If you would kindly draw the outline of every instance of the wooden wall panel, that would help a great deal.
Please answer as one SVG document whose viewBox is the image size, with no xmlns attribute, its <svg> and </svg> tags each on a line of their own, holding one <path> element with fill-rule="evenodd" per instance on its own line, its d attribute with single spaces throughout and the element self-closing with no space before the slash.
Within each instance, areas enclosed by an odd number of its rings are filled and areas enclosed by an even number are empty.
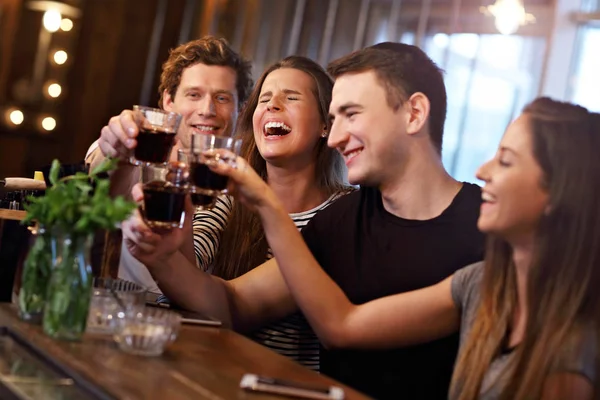
<svg viewBox="0 0 600 400">
<path fill-rule="evenodd" d="M 139 102 L 159 0 L 87 0 L 82 3 L 82 15 L 75 23 L 79 29 L 76 41 L 69 54 L 69 70 L 64 80 L 62 98 L 53 105 L 34 104 L 28 106 L 39 112 L 45 107 L 52 107 L 58 123 L 56 130 L 47 134 L 40 134 L 35 127 L 24 124 L 18 129 L 8 129 L 2 121 L 0 125 L 0 176 L 16 175 L 27 176 L 35 169 L 47 164 L 54 158 L 58 158 L 64 163 L 75 163 L 82 160 L 88 147 L 99 135 L 101 129 L 111 117 Z M 8 65 L 1 70 L 5 81 L 14 82 L 22 76 L 31 76 L 32 53 L 39 33 L 40 13 L 25 12 L 26 17 L 15 29 L 15 40 L 10 43 L 15 50 L 7 57 L 2 57 L 0 63 Z M 156 59 L 150 61 L 156 64 L 150 80 L 151 105 L 156 105 L 158 97 L 157 90 L 161 66 L 168 55 L 168 50 L 176 45 L 181 33 L 181 26 L 186 0 L 168 0 L 164 21 L 156 47 Z M 10 84 L 5 84 L 0 87 L 7 100 L 0 102 L 0 108 L 10 101 Z M 7 54 L 5 41 L 1 41 L 3 56 Z"/>
<path fill-rule="evenodd" d="M 118 108 L 135 101 L 140 89 L 141 76 L 137 78 L 143 71 L 147 50 L 147 42 L 145 38 L 152 26 L 154 0 L 135 0 L 126 2 L 121 0 L 89 0 L 86 4 L 76 59 L 69 84 L 73 89 L 65 107 L 63 116 L 67 121 L 64 131 L 65 139 L 71 137 L 70 145 L 66 146 L 61 157 L 66 162 L 76 162 L 82 160 L 89 145 L 99 136 L 100 130 L 106 123 L 110 115 L 114 114 Z"/>
</svg>

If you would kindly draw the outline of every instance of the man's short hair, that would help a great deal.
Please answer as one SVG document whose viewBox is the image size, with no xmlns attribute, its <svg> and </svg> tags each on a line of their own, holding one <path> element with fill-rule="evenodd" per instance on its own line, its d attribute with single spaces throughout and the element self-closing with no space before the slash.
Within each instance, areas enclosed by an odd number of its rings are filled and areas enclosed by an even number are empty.
<svg viewBox="0 0 600 400">
<path fill-rule="evenodd" d="M 396 111 L 411 95 L 418 92 L 423 93 L 430 101 L 429 134 L 432 142 L 437 151 L 441 154 L 442 142 L 447 106 L 447 99 L 442 70 L 418 47 L 401 43 L 384 42 L 352 53 L 330 63 L 327 70 L 335 79 L 344 74 L 363 72 L 373 70 L 379 82 L 385 88 L 388 105 Z"/>
<path fill-rule="evenodd" d="M 231 48 L 225 39 L 211 36 L 205 36 L 205 37 L 185 43 L 171 50 L 168 58 L 162 67 L 162 71 L 160 79 L 159 92 L 160 96 L 159 103 L 160 107 L 162 107 L 165 89 L 173 99 L 180 83 L 182 74 L 184 69 L 199 63 L 213 66 L 223 66 L 232 68 L 236 74 L 236 88 L 238 96 L 238 106 L 241 107 L 245 102 L 253 86 L 253 81 L 251 75 L 251 63 L 245 59 Z"/>
</svg>

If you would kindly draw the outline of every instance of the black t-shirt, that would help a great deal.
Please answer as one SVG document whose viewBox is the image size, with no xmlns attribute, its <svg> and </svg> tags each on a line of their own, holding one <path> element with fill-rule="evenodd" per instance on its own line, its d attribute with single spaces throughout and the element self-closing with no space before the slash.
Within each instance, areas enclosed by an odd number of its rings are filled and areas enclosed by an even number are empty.
<svg viewBox="0 0 600 400">
<path fill-rule="evenodd" d="M 423 221 L 402 219 L 384 210 L 380 191 L 370 188 L 363 188 L 342 198 L 316 215 L 302 231 L 305 241 L 322 267 L 341 288 L 354 304 L 361 304 L 381 297 L 426 287 L 439 282 L 460 268 L 483 259 L 484 235 L 476 227 L 481 199 L 481 191 L 477 185 L 465 183 L 447 209 L 438 217 Z M 321 372 L 376 398 L 413 399 L 446 399 L 458 345 L 458 334 L 423 345 L 391 350 L 321 350 Z"/>
</svg>

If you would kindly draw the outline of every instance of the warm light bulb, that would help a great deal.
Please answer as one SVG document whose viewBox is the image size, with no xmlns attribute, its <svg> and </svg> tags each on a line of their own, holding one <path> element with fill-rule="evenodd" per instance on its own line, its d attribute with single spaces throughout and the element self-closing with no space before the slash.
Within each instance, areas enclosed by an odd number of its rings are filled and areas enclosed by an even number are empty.
<svg viewBox="0 0 600 400">
<path fill-rule="evenodd" d="M 495 17 L 495 26 L 501 34 L 509 35 L 516 32 L 520 26 L 535 22 L 535 16 L 525 12 L 525 8 L 520 0 L 497 0 L 494 4 L 487 7 L 482 7 L 482 11 L 487 14 Z"/>
<path fill-rule="evenodd" d="M 65 51 L 61 50 L 54 52 L 54 54 L 53 59 L 56 64 L 60 65 L 64 64 L 67 60 L 68 59 L 68 55 Z"/>
<path fill-rule="evenodd" d="M 496 16 L 495 21 L 495 27 L 497 28 L 498 32 L 504 35 L 509 35 L 515 33 L 518 29 L 520 25 L 519 21 L 514 18 L 515 17 L 509 16 Z"/>
<path fill-rule="evenodd" d="M 54 83 L 49 85 L 47 91 L 50 97 L 55 98 L 59 97 L 62 91 L 62 90 L 61 86 L 57 83 Z"/>
<path fill-rule="evenodd" d="M 506 35 L 516 32 L 524 19 L 525 10 L 519 0 L 498 0 L 494 6 L 492 12 L 495 17 L 495 25 L 499 32 Z"/>
<path fill-rule="evenodd" d="M 49 10 L 44 13 L 43 20 L 43 24 L 46 29 L 50 32 L 56 32 L 60 28 L 62 17 L 58 11 L 54 10 Z"/>
<path fill-rule="evenodd" d="M 72 20 L 68 18 L 63 18 L 60 24 L 60 29 L 66 32 L 70 31 L 73 27 L 73 22 Z"/>
<path fill-rule="evenodd" d="M 15 125 L 19 125 L 23 123 L 24 119 L 24 115 L 22 111 L 17 109 L 16 109 L 9 113 L 9 120 Z"/>
<path fill-rule="evenodd" d="M 42 128 L 47 131 L 51 131 L 55 129 L 56 125 L 56 121 L 54 118 L 50 117 L 47 117 L 42 120 Z"/>
</svg>

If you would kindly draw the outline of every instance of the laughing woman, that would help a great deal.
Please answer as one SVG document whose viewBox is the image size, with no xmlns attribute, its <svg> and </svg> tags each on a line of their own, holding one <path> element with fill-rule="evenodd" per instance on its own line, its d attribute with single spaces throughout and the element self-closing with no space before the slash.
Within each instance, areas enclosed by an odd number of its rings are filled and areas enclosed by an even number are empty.
<svg viewBox="0 0 600 400">
<path fill-rule="evenodd" d="M 240 117 L 237 133 L 242 139 L 242 156 L 278 196 L 298 230 L 306 225 L 314 215 L 348 191 L 348 187 L 344 184 L 344 166 L 340 154 L 326 145 L 329 123 L 327 118 L 333 83 L 323 68 L 307 57 L 291 56 L 270 66 L 259 79 Z M 259 217 L 239 203 L 234 203 L 230 197 L 220 197 L 213 210 L 195 212 L 193 227 L 196 257 L 201 268 L 225 280 L 235 279 L 272 257 Z M 319 370 L 319 341 L 301 313 L 295 313 L 252 332 L 250 336 L 267 347 L 291 358 L 312 369 Z"/>
<path fill-rule="evenodd" d="M 270 66 L 258 80 L 238 121 L 237 136 L 242 138 L 241 154 L 279 198 L 296 229 L 301 229 L 313 216 L 351 189 L 344 183 L 344 164 L 340 154 L 326 145 L 329 128 L 328 110 L 334 82 L 320 65 L 305 57 L 290 56 Z M 205 271 L 225 280 L 231 280 L 245 274 L 272 257 L 259 217 L 226 195 L 218 198 L 213 210 L 195 211 L 193 222 L 194 247 L 198 265 Z M 319 341 L 301 313 L 296 312 L 271 323 L 251 329 L 249 335 L 260 343 L 312 369 L 319 370 Z M 159 288 L 173 301 L 185 307 L 200 289 L 189 287 L 183 276 L 195 267 L 182 256 L 176 266 L 178 272 L 158 279 Z M 129 237 L 126 243 L 132 253 L 150 269 L 156 258 L 141 251 Z M 144 225 L 138 216 L 130 223 L 139 227 Z M 134 192 L 134 198 L 140 199 L 139 186 Z M 131 230 L 124 229 L 125 236 L 132 235 Z M 210 299 L 210 293 L 200 293 Z"/>
<path fill-rule="evenodd" d="M 332 347 L 383 348 L 412 345 L 443 337 L 460 329 L 461 343 L 449 397 L 453 399 L 600 399 L 600 381 L 597 376 L 600 314 L 600 178 L 600 115 L 574 105 L 541 98 L 527 106 L 521 116 L 509 126 L 494 158 L 479 169 L 478 177 L 485 182 L 478 228 L 490 235 L 485 262 L 468 266 L 435 286 L 379 299 L 358 306 L 351 304 L 342 291 L 319 267 L 279 201 L 241 159 L 237 170 L 223 165 L 214 167 L 217 172 L 230 175 L 235 183 L 236 198 L 259 213 L 269 242 L 285 280 L 295 299 L 324 344 Z"/>
</svg>

